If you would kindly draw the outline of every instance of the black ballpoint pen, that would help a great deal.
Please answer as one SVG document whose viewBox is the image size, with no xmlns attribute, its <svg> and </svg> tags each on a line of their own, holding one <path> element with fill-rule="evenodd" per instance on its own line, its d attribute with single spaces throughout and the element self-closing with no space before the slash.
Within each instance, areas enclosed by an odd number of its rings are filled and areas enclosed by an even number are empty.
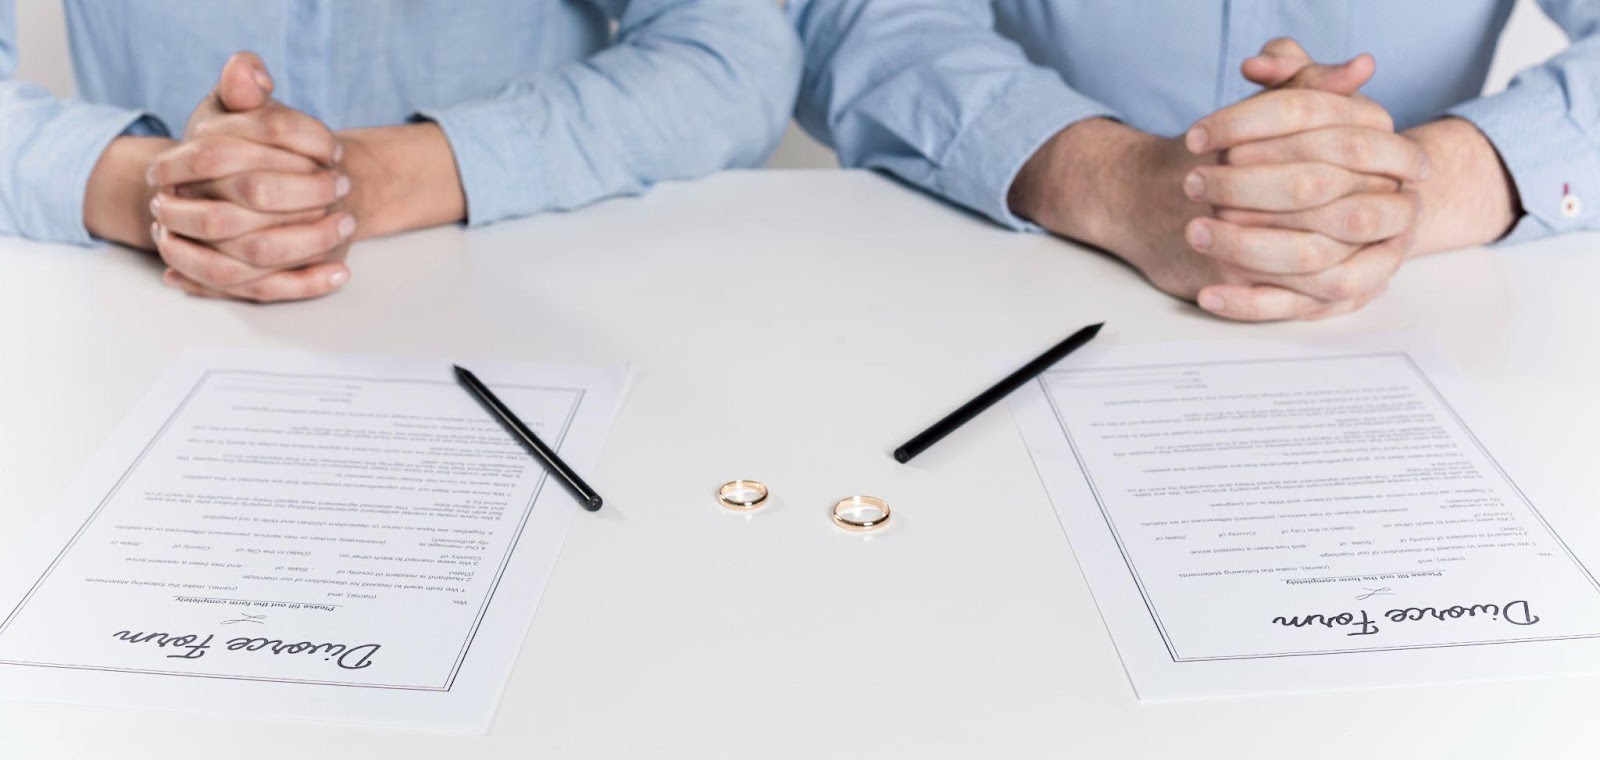
<svg viewBox="0 0 1600 760">
<path fill-rule="evenodd" d="M 567 488 L 588 511 L 596 511 L 602 507 L 602 498 L 559 458 L 555 451 L 546 445 L 469 370 L 453 365 L 458 382 L 464 387 L 511 433 L 552 473 L 559 477 Z"/>
<path fill-rule="evenodd" d="M 945 417 L 895 450 L 894 457 L 898 462 L 905 463 L 961 426 L 1095 337 L 1105 323 L 1097 323 L 1080 329 L 1044 353 Z"/>
</svg>

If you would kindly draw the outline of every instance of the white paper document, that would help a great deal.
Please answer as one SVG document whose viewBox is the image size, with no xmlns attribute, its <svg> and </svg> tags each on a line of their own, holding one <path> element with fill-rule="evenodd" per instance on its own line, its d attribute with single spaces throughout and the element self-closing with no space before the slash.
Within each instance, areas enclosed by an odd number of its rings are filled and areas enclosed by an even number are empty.
<svg viewBox="0 0 1600 760">
<path fill-rule="evenodd" d="M 1424 348 L 1405 338 L 1384 338 L 1339 348 L 1228 343 L 1093 347 L 1013 396 L 1013 412 L 1138 695 L 1153 700 L 1600 671 L 1600 587 L 1591 568 L 1600 558 L 1555 528 L 1549 515 L 1600 508 L 1598 500 L 1555 493 L 1524 462 L 1527 451 L 1490 432 L 1487 421 L 1464 407 L 1465 391 Z"/>
<path fill-rule="evenodd" d="M 576 508 L 576 501 L 452 379 L 450 362 L 220 350 L 190 352 L 178 362 L 100 452 L 26 544 L 25 555 L 0 568 L 0 698 L 462 730 L 485 731 Z M 619 399 L 626 372 L 480 361 L 469 367 L 580 473 L 593 468 Z"/>
</svg>

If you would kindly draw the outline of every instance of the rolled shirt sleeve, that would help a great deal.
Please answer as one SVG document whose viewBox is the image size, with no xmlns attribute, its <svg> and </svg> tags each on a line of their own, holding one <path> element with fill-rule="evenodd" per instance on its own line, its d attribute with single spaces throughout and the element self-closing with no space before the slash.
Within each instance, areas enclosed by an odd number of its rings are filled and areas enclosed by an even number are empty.
<svg viewBox="0 0 1600 760">
<path fill-rule="evenodd" d="M 807 54 L 796 116 L 806 131 L 836 149 L 844 166 L 879 168 L 1014 229 L 1033 229 L 1031 225 L 1011 212 L 1006 202 L 1010 186 L 1024 163 L 1053 135 L 1076 121 L 1097 116 L 1117 117 L 1112 109 L 1071 89 L 1055 71 L 1032 64 L 1016 44 L 996 32 L 990 0 L 791 0 L 789 11 Z"/>
<path fill-rule="evenodd" d="M 1518 242 L 1563 232 L 1600 228 L 1600 3 L 1571 0 L 1540 0 L 1547 14 L 1565 30 L 1574 43 L 1548 62 L 1520 73 L 1504 92 L 1465 102 L 1449 109 L 1448 114 L 1472 122 L 1494 145 L 1512 178 L 1526 213 L 1502 242 Z"/>
<path fill-rule="evenodd" d="M 160 131 L 159 121 L 139 111 L 57 98 L 42 86 L 12 78 L 16 69 L 14 11 L 10 2 L 0 2 L 0 233 L 42 240 L 86 244 L 93 241 L 83 221 L 83 205 L 89 177 L 98 159 L 113 139 L 125 133 Z"/>
<path fill-rule="evenodd" d="M 589 58 L 511 84 L 494 97 L 421 110 L 418 117 L 438 123 L 453 149 L 465 194 L 471 226 L 548 210 L 572 209 L 609 196 L 639 193 L 658 181 L 698 177 L 728 167 L 760 165 L 775 147 L 787 123 L 800 71 L 799 44 L 775 3 L 762 0 L 591 0 L 618 21 L 615 44 Z"/>
</svg>

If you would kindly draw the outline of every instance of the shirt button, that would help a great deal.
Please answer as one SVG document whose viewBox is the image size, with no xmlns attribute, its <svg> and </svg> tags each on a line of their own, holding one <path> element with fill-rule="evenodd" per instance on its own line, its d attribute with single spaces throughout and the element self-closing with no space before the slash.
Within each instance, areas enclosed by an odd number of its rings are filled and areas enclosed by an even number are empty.
<svg viewBox="0 0 1600 760">
<path fill-rule="evenodd" d="M 1582 205 L 1578 195 L 1567 193 L 1561 200 L 1560 208 L 1562 215 L 1568 218 L 1577 218 L 1582 212 Z"/>
</svg>

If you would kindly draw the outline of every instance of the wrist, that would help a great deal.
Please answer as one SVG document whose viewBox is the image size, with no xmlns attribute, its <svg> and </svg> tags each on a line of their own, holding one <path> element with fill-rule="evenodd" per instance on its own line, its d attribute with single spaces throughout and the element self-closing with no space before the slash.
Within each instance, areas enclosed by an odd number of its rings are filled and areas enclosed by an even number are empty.
<svg viewBox="0 0 1600 760">
<path fill-rule="evenodd" d="M 1420 202 L 1413 255 L 1490 243 L 1506 235 L 1524 213 L 1515 183 L 1494 146 L 1472 123 L 1460 118 L 1448 117 L 1406 131 L 1405 135 L 1418 143 L 1428 158 L 1431 170 L 1426 180 L 1405 183 L 1404 187 L 1417 193 Z"/>
<path fill-rule="evenodd" d="M 1107 201 L 1109 196 L 1098 183 L 1102 178 L 1102 157 L 1112 153 L 1123 154 L 1142 134 L 1119 123 L 1103 118 L 1090 118 L 1068 125 L 1050 138 L 1025 162 L 1008 191 L 1008 204 L 1014 213 L 1057 234 L 1101 246 L 1111 234 L 1115 215 Z"/>
<path fill-rule="evenodd" d="M 1184 147 L 1180 138 L 1161 138 L 1102 117 L 1077 122 L 1053 136 L 1025 165 L 1014 182 L 1008 198 L 1014 212 L 1059 235 L 1112 252 L 1142 270 L 1147 270 L 1153 258 L 1167 255 L 1161 236 L 1152 230 L 1175 218 L 1179 227 L 1187 219 L 1213 212 L 1208 205 L 1190 201 L 1181 190 L 1182 179 L 1194 166 L 1216 163 L 1216 154 L 1195 155 Z"/>
<path fill-rule="evenodd" d="M 157 189 L 147 186 L 145 173 L 157 156 L 177 143 L 165 138 L 124 136 L 114 139 L 102 154 L 92 170 L 85 193 L 83 215 L 85 227 L 94 237 L 143 249 L 154 249 L 154 244 L 150 236 L 151 218 L 149 204 Z"/>
<path fill-rule="evenodd" d="M 337 134 L 345 150 L 341 166 L 351 179 L 351 193 L 344 204 L 357 219 L 356 237 L 360 239 L 442 224 L 463 221 L 466 213 L 464 194 L 452 151 L 441 129 L 430 121 L 410 125 L 346 130 Z"/>
</svg>

